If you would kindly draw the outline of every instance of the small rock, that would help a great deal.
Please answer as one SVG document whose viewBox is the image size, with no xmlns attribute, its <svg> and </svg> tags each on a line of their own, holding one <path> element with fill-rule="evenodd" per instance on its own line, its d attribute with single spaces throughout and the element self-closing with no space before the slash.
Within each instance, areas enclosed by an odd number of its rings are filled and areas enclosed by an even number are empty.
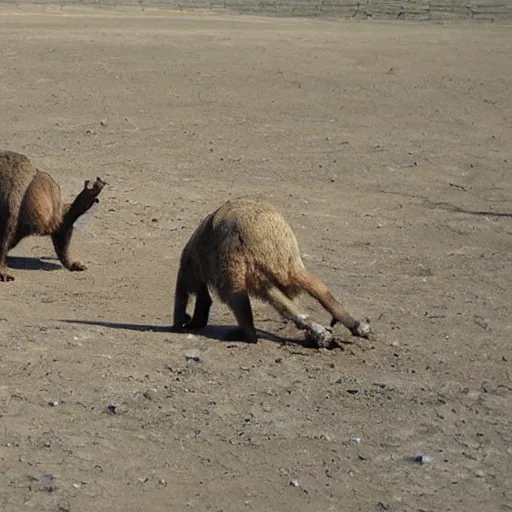
<svg viewBox="0 0 512 512">
<path fill-rule="evenodd" d="M 423 455 L 419 455 L 411 456 L 407 457 L 407 460 L 411 462 L 423 465 L 427 463 L 431 462 L 431 458 L 427 455 Z"/>
<path fill-rule="evenodd" d="M 348 440 L 352 443 L 359 444 L 361 443 L 361 438 L 359 437 L 352 437 Z"/>
<path fill-rule="evenodd" d="M 196 355 L 185 355 L 186 362 L 191 361 L 198 363 L 201 361 L 200 357 Z"/>
<path fill-rule="evenodd" d="M 140 396 L 146 400 L 150 401 L 154 399 L 155 397 L 154 390 L 152 389 L 147 389 L 147 390 L 140 392 L 136 392 L 135 395 Z"/>
<path fill-rule="evenodd" d="M 201 431 L 199 429 L 195 429 L 191 431 L 187 434 L 188 439 L 189 438 L 196 438 L 200 435 Z"/>
<path fill-rule="evenodd" d="M 40 491 L 49 492 L 53 492 L 57 489 L 56 480 L 60 477 L 53 473 L 45 472 L 40 476 L 39 480 L 40 484 L 39 489 Z"/>
<path fill-rule="evenodd" d="M 161 478 L 162 479 L 159 479 L 158 483 L 162 486 L 166 487 L 167 485 L 167 483 L 165 479 Z"/>
<path fill-rule="evenodd" d="M 298 480 L 294 479 L 290 481 L 290 485 L 296 488 L 299 488 L 300 486 L 300 484 Z"/>
<path fill-rule="evenodd" d="M 476 470 L 475 472 L 475 476 L 479 478 L 483 478 L 485 475 L 483 471 L 481 470 Z"/>
<path fill-rule="evenodd" d="M 100 125 L 104 127 L 106 127 L 108 123 L 107 124 L 107 120 L 103 119 L 100 121 Z"/>
<path fill-rule="evenodd" d="M 58 512 L 70 512 L 71 510 L 71 506 L 69 502 L 65 500 L 64 500 L 60 502 L 59 503 L 57 507 Z"/>
<path fill-rule="evenodd" d="M 59 405 L 59 402 L 57 401 L 51 401 L 47 403 L 49 404 L 48 405 L 52 407 L 55 407 Z"/>
<path fill-rule="evenodd" d="M 357 389 L 352 388 L 350 389 L 346 389 L 347 393 L 354 395 L 358 393 L 360 391 Z"/>
<path fill-rule="evenodd" d="M 120 405 L 113 404 L 109 404 L 106 408 L 106 412 L 109 414 L 114 415 L 124 414 L 122 413 L 126 412 L 126 408 Z"/>
</svg>

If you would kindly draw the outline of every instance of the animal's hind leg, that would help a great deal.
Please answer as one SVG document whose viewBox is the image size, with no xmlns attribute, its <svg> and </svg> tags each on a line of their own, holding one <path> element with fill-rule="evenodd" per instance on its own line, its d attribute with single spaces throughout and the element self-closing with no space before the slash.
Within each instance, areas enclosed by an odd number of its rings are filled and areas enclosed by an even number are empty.
<svg viewBox="0 0 512 512">
<path fill-rule="evenodd" d="M 297 281 L 307 293 L 316 299 L 325 309 L 331 313 L 333 318 L 330 325 L 332 327 L 339 321 L 356 336 L 367 338 L 371 335 L 370 325 L 366 322 L 357 320 L 350 315 L 343 306 L 331 293 L 327 287 L 318 277 L 311 273 L 307 272 L 301 272 L 296 277 Z"/>
<path fill-rule="evenodd" d="M 9 213 L 10 212 L 0 211 L 0 215 L 4 218 L 0 220 L 0 282 L 14 281 L 14 277 L 7 272 L 7 255 L 11 246 L 11 241 L 14 234 L 14 227 L 15 221 Z"/>
<path fill-rule="evenodd" d="M 284 317 L 292 320 L 298 328 L 307 332 L 307 337 L 313 341 L 319 348 L 328 346 L 332 340 L 332 333 L 327 329 L 321 325 L 308 319 L 306 315 L 301 313 L 296 303 L 287 296 L 278 288 L 273 286 L 266 291 L 265 299 Z"/>
<path fill-rule="evenodd" d="M 207 286 L 203 283 L 201 283 L 197 292 L 193 316 L 190 322 L 186 323 L 184 327 L 187 329 L 200 329 L 206 327 L 208 322 L 209 312 L 212 304 L 212 300 Z"/>
<path fill-rule="evenodd" d="M 24 233 L 18 232 L 13 236 L 11 238 L 9 244 L 9 250 L 11 250 L 15 248 L 26 235 Z"/>
<path fill-rule="evenodd" d="M 174 301 L 173 321 L 173 325 L 175 328 L 182 329 L 187 322 L 190 322 L 190 317 L 186 311 L 190 295 L 188 291 L 184 277 L 184 272 L 181 268 L 179 269 L 175 288 Z"/>
<path fill-rule="evenodd" d="M 231 293 L 226 302 L 235 315 L 239 328 L 231 330 L 226 334 L 225 339 L 231 341 L 245 341 L 253 343 L 257 343 L 257 335 L 255 330 L 252 310 L 248 293 L 244 291 L 240 291 Z"/>
</svg>

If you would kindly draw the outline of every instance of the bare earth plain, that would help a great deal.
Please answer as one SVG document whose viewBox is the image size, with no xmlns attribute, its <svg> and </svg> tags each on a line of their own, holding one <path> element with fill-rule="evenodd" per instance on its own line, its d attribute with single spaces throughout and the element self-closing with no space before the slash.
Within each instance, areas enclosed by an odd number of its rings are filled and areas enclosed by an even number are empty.
<svg viewBox="0 0 512 512">
<path fill-rule="evenodd" d="M 28 238 L 9 255 L 15 282 L 0 285 L 0 509 L 4 512 L 31 511 L 469 511 L 512 511 L 512 112 L 512 30 L 498 25 L 432 25 L 245 17 L 127 9 L 14 7 L 0 6 L 1 147 L 24 153 L 60 183 L 64 198 L 73 198 L 86 180 L 99 176 L 107 181 L 99 207 L 73 236 L 72 253 L 90 267 L 84 273 L 63 271 L 47 238 Z M 250 195 L 265 198 L 279 207 L 295 231 L 307 266 L 322 277 L 356 317 L 370 317 L 376 336 L 374 341 L 360 341 L 337 325 L 338 349 L 319 351 L 304 344 L 302 334 L 265 304 L 253 301 L 257 327 L 263 331 L 258 345 L 221 341 L 234 319 L 227 308 L 215 302 L 209 327 L 203 333 L 181 334 L 170 331 L 175 276 L 181 249 L 201 219 L 228 198 Z M 303 309 L 326 324 L 330 317 L 310 299 L 302 298 Z M 424 454 L 423 464 L 407 459 Z"/>
</svg>

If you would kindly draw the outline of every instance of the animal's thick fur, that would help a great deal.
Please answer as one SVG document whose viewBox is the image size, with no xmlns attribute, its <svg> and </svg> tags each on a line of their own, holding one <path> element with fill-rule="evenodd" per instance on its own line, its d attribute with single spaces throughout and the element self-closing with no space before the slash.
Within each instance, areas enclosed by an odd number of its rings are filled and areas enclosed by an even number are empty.
<svg viewBox="0 0 512 512">
<path fill-rule="evenodd" d="M 279 212 L 272 205 L 253 199 L 244 198 L 229 201 L 204 219 L 183 249 L 176 284 L 174 314 L 174 327 L 195 329 L 206 326 L 212 302 L 209 289 L 215 292 L 233 311 L 240 327 L 228 337 L 257 342 L 249 296 L 253 296 L 268 302 L 282 315 L 293 320 L 298 327 L 305 330 L 320 345 L 330 342 L 330 332 L 301 313 L 292 299 L 304 291 L 315 298 L 332 315 L 333 319 L 342 323 L 355 335 L 367 337 L 370 332 L 369 326 L 352 318 L 319 278 L 307 271 L 300 256 L 297 240 L 290 227 Z M 197 296 L 192 319 L 185 312 L 191 294 Z"/>
<path fill-rule="evenodd" d="M 105 183 L 99 177 L 92 186 L 89 181 L 85 182 L 84 188 L 71 204 L 62 204 L 60 188 L 50 175 L 37 169 L 26 156 L 10 151 L 2 151 L 0 155 L 0 281 L 10 281 L 14 279 L 7 271 L 6 259 L 8 252 L 24 238 L 31 235 L 50 235 L 57 254 L 64 267 L 72 271 L 83 270 L 87 267 L 78 261 L 72 260 L 69 254 L 69 248 L 74 222 L 94 204 Z"/>
</svg>

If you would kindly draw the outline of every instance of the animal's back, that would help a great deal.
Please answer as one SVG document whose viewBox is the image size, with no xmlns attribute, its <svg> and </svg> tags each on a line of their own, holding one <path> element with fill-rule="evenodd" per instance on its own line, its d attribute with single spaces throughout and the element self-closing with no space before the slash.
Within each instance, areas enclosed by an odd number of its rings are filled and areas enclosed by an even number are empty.
<svg viewBox="0 0 512 512">
<path fill-rule="evenodd" d="M 337 322 L 343 323 L 354 335 L 368 337 L 371 331 L 368 324 L 354 319 L 317 276 L 307 271 L 301 259 L 297 241 L 290 227 L 280 213 L 272 205 L 253 199 L 237 199 L 226 202 L 217 210 L 205 218 L 193 234 L 182 252 L 176 285 L 174 312 L 174 326 L 179 328 L 198 329 L 206 326 L 212 301 L 209 291 L 215 291 L 219 297 L 233 311 L 239 326 L 226 339 L 256 342 L 258 338 L 249 296 L 256 296 L 268 302 L 285 318 L 292 319 L 298 328 L 307 330 L 312 340 L 320 347 L 326 347 L 332 340 L 332 333 L 321 325 L 308 319 L 292 300 L 303 291 L 317 300 L 332 316 L 331 327 Z M 191 294 L 196 297 L 193 316 L 187 314 L 187 305 Z"/>
<path fill-rule="evenodd" d="M 291 286 L 291 276 L 303 268 L 295 235 L 280 213 L 271 205 L 255 199 L 242 198 L 228 201 L 204 220 L 192 237 L 192 245 L 199 251 L 197 265 L 202 271 L 202 279 L 218 290 L 226 286 L 230 288 L 247 288 L 254 296 L 267 289 L 270 282 L 286 288 Z"/>
<path fill-rule="evenodd" d="M 11 210 L 17 210 L 20 206 L 26 191 L 29 185 L 37 172 L 35 167 L 26 156 L 10 151 L 0 151 L 0 210 L 5 219 Z"/>
<path fill-rule="evenodd" d="M 48 235 L 56 231 L 62 220 L 62 208 L 60 187 L 53 179 L 50 175 L 44 172 L 37 171 L 26 191 L 21 204 L 18 221 L 18 232 L 24 236 L 32 234 Z"/>
</svg>

